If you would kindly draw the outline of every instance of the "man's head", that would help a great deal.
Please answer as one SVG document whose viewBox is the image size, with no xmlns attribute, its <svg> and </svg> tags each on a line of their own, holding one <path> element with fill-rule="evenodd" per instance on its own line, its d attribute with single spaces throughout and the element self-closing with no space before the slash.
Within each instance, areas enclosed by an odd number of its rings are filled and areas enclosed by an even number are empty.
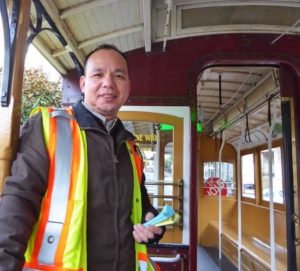
<svg viewBox="0 0 300 271">
<path fill-rule="evenodd" d="M 126 101 L 130 92 L 130 84 L 127 61 L 123 53 L 121 52 L 115 47 L 111 45 L 102 45 L 98 47 L 87 56 L 84 69 L 85 75 L 80 78 L 80 85 L 82 93 L 84 93 L 85 101 L 92 109 L 106 117 L 108 119 L 112 119 L 116 117 L 120 108 Z"/>
</svg>

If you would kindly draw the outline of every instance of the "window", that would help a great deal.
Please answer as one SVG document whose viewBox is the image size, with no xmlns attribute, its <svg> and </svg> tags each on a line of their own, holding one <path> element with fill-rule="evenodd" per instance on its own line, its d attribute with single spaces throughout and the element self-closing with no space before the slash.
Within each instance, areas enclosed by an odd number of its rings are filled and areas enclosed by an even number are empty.
<svg viewBox="0 0 300 271">
<path fill-rule="evenodd" d="M 204 165 L 204 184 L 203 182 L 204 195 L 214 196 L 219 195 L 219 191 L 221 191 L 221 195 L 226 196 L 233 196 L 235 187 L 234 186 L 234 180 L 233 163 L 219 162 L 214 161 L 212 162 L 205 162 Z"/>
<path fill-rule="evenodd" d="M 173 176 L 173 142 L 170 142 L 165 145 L 164 154 L 164 178 L 163 178 L 166 183 L 172 183 L 174 179 Z M 173 186 L 171 185 L 165 185 L 163 189 L 164 189 L 164 195 L 169 195 L 169 196 L 173 195 Z M 167 201 L 171 202 L 170 205 L 172 205 L 172 199 L 165 199 L 165 201 Z"/>
<path fill-rule="evenodd" d="M 144 164 L 144 172 L 146 179 L 146 186 L 154 207 L 159 208 L 167 204 L 173 206 L 173 199 L 172 197 L 174 193 L 172 185 L 158 185 L 157 182 L 172 183 L 174 182 L 173 171 L 173 134 L 174 126 L 150 121 L 123 121 L 125 127 L 135 135 L 137 143 L 143 156 Z M 159 197 L 164 195 L 166 197 L 162 199 Z"/>
<path fill-rule="evenodd" d="M 273 187 L 273 200 L 276 209 L 284 210 L 284 202 L 283 179 L 282 175 L 283 171 L 282 164 L 282 159 L 283 155 L 281 146 L 282 142 L 281 140 L 275 140 L 272 144 L 272 148 L 270 154 L 266 144 L 249 149 L 241 154 L 241 187 L 243 200 L 248 201 L 268 207 L 271 196 L 270 190 L 269 169 L 269 161 L 271 161 L 272 170 L 271 175 Z"/>
<path fill-rule="evenodd" d="M 252 153 L 244 155 L 241 158 L 241 164 L 242 168 L 241 172 L 242 178 L 242 196 L 244 197 L 251 198 L 255 199 L 255 186 L 254 167 L 254 155 L 255 154 Z"/>
<path fill-rule="evenodd" d="M 272 162 L 272 173 L 271 173 L 273 185 L 273 200 L 275 203 L 279 203 L 283 204 L 283 197 L 282 174 L 281 150 L 280 147 L 272 148 L 271 153 L 267 150 L 263 150 L 260 152 L 261 166 L 262 193 L 262 199 L 265 201 L 270 201 L 270 190 L 269 169 L 269 158 Z"/>
</svg>

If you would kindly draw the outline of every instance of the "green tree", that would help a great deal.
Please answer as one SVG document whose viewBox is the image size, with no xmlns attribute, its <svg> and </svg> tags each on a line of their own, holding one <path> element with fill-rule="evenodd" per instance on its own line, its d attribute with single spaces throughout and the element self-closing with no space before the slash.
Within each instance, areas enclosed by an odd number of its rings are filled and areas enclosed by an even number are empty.
<svg viewBox="0 0 300 271">
<path fill-rule="evenodd" d="M 61 85 L 60 81 L 53 82 L 48 79 L 46 74 L 42 69 L 31 68 L 24 71 L 23 88 L 22 104 L 22 108 L 21 123 L 23 123 L 29 116 L 32 110 L 33 109 L 39 106 L 46 106 L 61 107 L 61 102 L 62 96 Z"/>
</svg>

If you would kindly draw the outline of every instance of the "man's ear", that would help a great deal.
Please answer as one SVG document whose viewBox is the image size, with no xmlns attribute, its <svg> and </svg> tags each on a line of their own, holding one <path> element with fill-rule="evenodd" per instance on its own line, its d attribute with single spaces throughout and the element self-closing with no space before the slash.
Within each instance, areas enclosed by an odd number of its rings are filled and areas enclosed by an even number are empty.
<svg viewBox="0 0 300 271">
<path fill-rule="evenodd" d="M 79 83 L 81 91 L 83 94 L 85 91 L 85 76 L 82 75 L 80 78 Z"/>
</svg>

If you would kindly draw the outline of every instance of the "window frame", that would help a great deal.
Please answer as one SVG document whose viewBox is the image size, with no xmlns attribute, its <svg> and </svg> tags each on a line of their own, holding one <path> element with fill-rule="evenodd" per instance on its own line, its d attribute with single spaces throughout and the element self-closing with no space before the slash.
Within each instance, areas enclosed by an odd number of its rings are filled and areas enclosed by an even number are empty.
<svg viewBox="0 0 300 271">
<path fill-rule="evenodd" d="M 241 194 L 241 199 L 243 202 L 247 202 L 266 207 L 269 207 L 269 201 L 263 200 L 262 189 L 261 162 L 261 151 L 268 150 L 268 146 L 267 143 L 261 145 L 243 150 L 241 152 L 241 157 L 244 155 L 253 153 L 254 157 L 254 173 L 255 181 L 254 179 L 255 187 L 255 199 L 250 198 L 242 196 Z M 283 143 L 282 139 L 277 139 L 273 141 L 272 142 L 272 148 L 280 147 L 281 155 L 282 177 L 282 184 L 284 196 L 285 198 L 284 183 L 284 162 Z M 285 211 L 285 203 L 280 203 L 274 202 L 274 208 L 278 210 Z M 241 176 L 239 185 L 243 186 L 242 185 L 242 166 L 241 168 Z M 242 190 L 241 188 L 241 192 L 242 194 Z"/>
<path fill-rule="evenodd" d="M 233 194 L 229 195 L 222 195 L 221 193 L 221 197 L 224 199 L 233 199 L 237 197 L 237 193 L 236 189 L 237 185 L 236 174 L 236 165 L 235 160 L 231 159 L 224 159 L 223 161 L 222 159 L 221 163 L 225 163 L 232 164 L 233 168 Z M 215 195 L 211 195 L 205 194 L 204 190 L 205 186 L 204 187 L 205 182 L 204 177 L 204 164 L 207 163 L 211 163 L 215 162 L 219 163 L 221 161 L 216 160 L 206 160 L 208 161 L 203 161 L 202 166 L 202 175 L 203 177 L 201 181 L 201 188 L 202 192 L 201 193 L 203 197 L 214 198 L 218 198 L 219 196 L 219 194 Z M 231 187 L 230 189 L 232 189 Z"/>
<path fill-rule="evenodd" d="M 248 149 L 245 151 L 241 152 L 240 158 L 241 157 L 242 159 L 242 156 L 250 154 L 253 154 L 254 172 L 254 177 L 255 193 L 255 197 L 253 198 L 243 196 L 243 190 L 242 186 L 243 184 L 242 175 L 243 177 L 242 170 L 242 161 L 240 164 L 241 167 L 240 172 L 241 172 L 240 176 L 240 180 L 241 190 L 240 188 L 241 193 L 241 197 L 242 201 L 249 202 L 249 203 L 253 203 L 255 204 L 257 200 L 257 194 L 258 186 L 257 181 L 258 177 L 257 168 L 257 157 L 255 151 L 254 153 L 252 149 Z"/>
</svg>

